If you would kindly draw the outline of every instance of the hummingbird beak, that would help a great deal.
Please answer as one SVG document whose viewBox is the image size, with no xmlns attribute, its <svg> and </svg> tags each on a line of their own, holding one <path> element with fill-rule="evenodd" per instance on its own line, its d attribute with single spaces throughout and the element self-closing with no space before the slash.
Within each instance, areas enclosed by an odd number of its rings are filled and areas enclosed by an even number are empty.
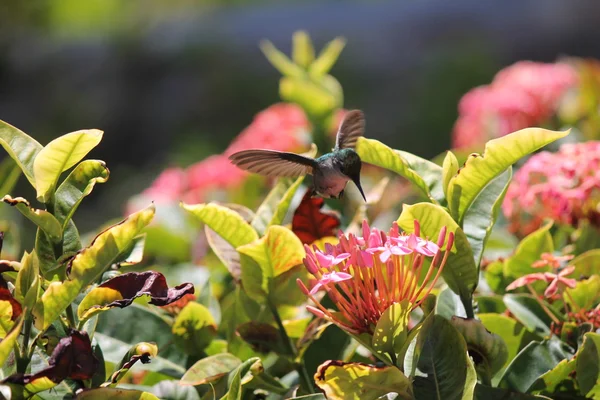
<svg viewBox="0 0 600 400">
<path fill-rule="evenodd" d="M 361 186 L 360 179 L 360 175 L 356 176 L 357 177 L 352 178 L 352 180 L 357 187 L 361 194 L 365 202 L 367 201 L 366 198 L 366 197 Z"/>
</svg>

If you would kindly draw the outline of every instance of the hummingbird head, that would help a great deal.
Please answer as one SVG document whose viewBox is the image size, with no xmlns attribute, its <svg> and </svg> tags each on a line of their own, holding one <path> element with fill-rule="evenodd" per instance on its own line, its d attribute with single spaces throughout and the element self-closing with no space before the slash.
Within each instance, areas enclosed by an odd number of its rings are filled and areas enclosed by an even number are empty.
<svg viewBox="0 0 600 400">
<path fill-rule="evenodd" d="M 339 151 L 340 168 L 342 173 L 348 177 L 352 180 L 359 190 L 364 200 L 367 201 L 360 182 L 360 175 L 362 164 L 361 160 L 358 154 L 352 149 L 344 149 Z"/>
</svg>

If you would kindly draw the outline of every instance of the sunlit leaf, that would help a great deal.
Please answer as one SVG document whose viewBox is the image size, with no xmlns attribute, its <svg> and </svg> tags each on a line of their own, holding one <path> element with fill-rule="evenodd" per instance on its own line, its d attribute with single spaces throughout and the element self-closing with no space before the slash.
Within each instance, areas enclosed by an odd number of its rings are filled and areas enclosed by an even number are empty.
<svg viewBox="0 0 600 400">
<path fill-rule="evenodd" d="M 576 370 L 576 359 L 564 359 L 557 364 L 554 368 L 540 376 L 529 388 L 529 392 L 536 394 L 541 393 L 554 393 L 559 387 L 569 385 L 573 386 L 573 382 L 571 376 Z"/>
<path fill-rule="evenodd" d="M 159 398 L 149 392 L 145 392 L 138 390 L 115 388 L 97 388 L 93 389 L 88 389 L 83 391 L 76 396 L 77 400 L 103 400 L 107 399 L 126 400 L 159 400 Z"/>
<path fill-rule="evenodd" d="M 16 322 L 10 330 L 0 341 L 0 365 L 4 365 L 5 361 L 7 360 L 21 332 L 22 326 L 23 328 L 24 318 L 20 317 Z"/>
<path fill-rule="evenodd" d="M 42 145 L 32 138 L 17 128 L 3 121 L 0 121 L 0 144 L 8 153 L 11 158 L 15 160 L 31 184 L 35 189 L 34 167 L 33 167 L 35 158 L 42 149 Z"/>
<path fill-rule="evenodd" d="M 411 309 L 409 302 L 406 300 L 400 303 L 394 303 L 383 312 L 374 330 L 372 341 L 372 345 L 374 349 L 385 356 L 392 354 L 395 359 L 395 353 L 399 353 L 408 336 L 408 326 Z"/>
<path fill-rule="evenodd" d="M 260 48 L 268 60 L 282 75 L 291 77 L 302 78 L 305 74 L 301 67 L 290 60 L 285 54 L 280 51 L 268 40 L 264 40 L 260 42 Z"/>
<path fill-rule="evenodd" d="M 584 280 L 578 281 L 575 288 L 566 288 L 563 297 L 564 301 L 571 307 L 587 310 L 593 309 L 600 301 L 598 295 L 600 292 L 600 276 L 594 275 L 589 278 Z"/>
<path fill-rule="evenodd" d="M 312 80 L 292 78 L 284 76 L 280 79 L 279 88 L 279 93 L 282 100 L 298 104 L 310 115 L 321 117 L 325 116 L 341 106 L 342 100 L 341 88 L 333 76 L 327 81 L 322 82 L 316 82 Z M 327 82 L 328 86 L 323 84 Z"/>
<path fill-rule="evenodd" d="M 315 52 L 310 38 L 308 34 L 304 31 L 295 31 L 292 37 L 292 58 L 294 63 L 306 69 L 314 60 L 315 56 Z"/>
<path fill-rule="evenodd" d="M 451 215 L 462 225 L 466 212 L 474 201 L 479 193 L 496 177 L 520 159 L 525 156 L 556 140 L 568 135 L 569 131 L 557 132 L 539 128 L 527 128 L 487 142 L 483 155 L 471 154 L 461 169 L 449 182 L 447 200 Z"/>
<path fill-rule="evenodd" d="M 315 61 L 309 66 L 309 74 L 314 77 L 319 77 L 328 73 L 333 66 L 334 65 L 346 44 L 346 39 L 342 37 L 338 37 L 325 45 Z"/>
<path fill-rule="evenodd" d="M 379 166 L 394 172 L 406 178 L 419 188 L 429 199 L 433 203 L 442 203 L 444 200 L 442 176 L 442 168 L 435 164 L 411 154 L 392 149 L 377 140 L 362 137 L 358 139 L 356 150 L 363 161 L 367 163 Z"/>
<path fill-rule="evenodd" d="M 453 232 L 455 236 L 452 249 L 442 273 L 445 281 L 452 290 L 459 295 L 464 306 L 467 311 L 467 316 L 472 318 L 472 294 L 478 284 L 478 274 L 470 245 L 466 236 L 462 230 L 452 218 L 442 207 L 429 203 L 420 203 L 413 205 L 404 205 L 402 213 L 397 224 L 405 231 L 410 233 L 414 232 L 414 220 L 418 220 L 421 228 L 421 234 L 435 241 L 443 227 L 447 227 L 447 232 Z"/>
<path fill-rule="evenodd" d="M 53 140 L 44 147 L 38 154 L 33 163 L 33 167 L 38 200 L 44 203 L 48 201 L 57 182 L 60 175 L 78 162 L 102 141 L 103 132 L 95 129 L 89 130 L 82 130 L 66 134 Z"/>
<path fill-rule="evenodd" d="M 443 168 L 442 175 L 443 187 L 444 195 L 447 196 L 447 192 L 449 183 L 451 179 L 455 176 L 459 169 L 459 163 L 456 157 L 452 151 L 447 151 L 443 161 L 442 170 Z"/>
<path fill-rule="evenodd" d="M 0 285 L 0 337 L 4 337 L 16 322 L 18 318 L 22 313 L 22 305 L 14 298 L 9 289 L 4 286 Z"/>
<path fill-rule="evenodd" d="M 87 293 L 79 305 L 78 310 L 78 315 L 81 320 L 85 320 L 99 312 L 107 310 L 113 307 L 123 308 L 128 306 L 137 298 L 143 296 L 150 296 L 149 303 L 159 306 L 164 306 L 174 302 L 180 299 L 185 295 L 194 293 L 194 286 L 190 283 L 185 283 L 170 289 L 167 284 L 166 279 L 163 274 L 153 271 L 147 271 L 145 272 L 132 272 L 116 276 L 104 282 Z"/>
<path fill-rule="evenodd" d="M 281 226 L 270 226 L 264 237 L 249 244 L 237 248 L 238 252 L 242 255 L 242 282 L 245 290 L 256 299 L 268 295 L 273 289 L 273 279 L 302 263 L 305 252 L 301 242 L 293 232 L 286 228 Z M 258 264 L 258 268 L 254 267 Z"/>
<path fill-rule="evenodd" d="M 25 199 L 21 197 L 12 198 L 11 196 L 5 195 L 2 201 L 16 208 L 26 217 L 39 227 L 43 231 L 44 231 L 53 242 L 59 242 L 62 238 L 63 233 L 62 228 L 58 220 L 48 211 L 32 208 L 29 202 Z"/>
<path fill-rule="evenodd" d="M 252 242 L 258 239 L 258 234 L 241 215 L 227 207 L 212 203 L 208 204 L 188 205 L 182 203 L 182 207 L 194 215 L 213 230 L 234 247 L 238 247 Z"/>
<path fill-rule="evenodd" d="M 85 160 L 76 166 L 75 168 L 61 184 L 55 192 L 55 215 L 62 225 L 64 229 L 84 197 L 90 194 L 96 183 L 103 183 L 107 181 L 109 176 L 109 171 L 104 162 L 99 160 Z"/>
<path fill-rule="evenodd" d="M 512 167 L 507 170 L 488 183 L 478 195 L 465 213 L 463 223 L 463 230 L 468 239 L 472 249 L 476 265 L 479 267 L 487 241 L 495 224 L 498 215 L 512 177 Z"/>
<path fill-rule="evenodd" d="M 37 300 L 40 288 L 39 271 L 39 261 L 35 252 L 31 254 L 25 252 L 21 262 L 22 266 L 17 275 L 17 279 L 15 283 L 15 298 L 26 308 L 31 309 Z"/>
<path fill-rule="evenodd" d="M 596 274 L 600 274 L 600 249 L 594 249 L 579 255 L 570 261 L 569 264 L 575 266 L 575 272 L 571 275 L 578 277 L 582 276 L 585 277 L 590 277 Z"/>
<path fill-rule="evenodd" d="M 519 244 L 515 250 L 514 254 L 505 261 L 503 267 L 504 276 L 514 279 L 518 278 L 526 274 L 537 272 L 544 272 L 549 270 L 549 268 L 533 268 L 531 265 L 536 261 L 540 259 L 543 253 L 553 253 L 554 247 L 552 237 L 549 231 L 553 224 L 546 224 L 546 225 L 526 236 Z"/>
<path fill-rule="evenodd" d="M 5 157 L 0 164 L 0 196 L 3 196 L 11 192 L 15 186 L 19 178 L 22 171 L 17 163 L 10 157 Z M 0 120 L 0 130 L 1 128 L 1 122 Z"/>
<path fill-rule="evenodd" d="M 158 347 L 153 343 L 142 342 L 132 346 L 124 356 L 120 363 L 116 366 L 115 370 L 106 382 L 101 385 L 103 387 L 111 387 L 117 384 L 133 366 L 133 365 L 139 361 L 144 364 L 150 363 L 152 358 L 156 357 L 158 353 Z"/>
<path fill-rule="evenodd" d="M 77 296 L 82 288 L 98 278 L 128 246 L 131 242 L 152 219 L 155 213 L 154 204 L 147 208 L 131 215 L 123 221 L 109 228 L 97 236 L 89 246 L 78 253 L 69 263 L 67 271 L 70 278 L 62 282 L 52 282 L 35 305 L 33 312 L 36 327 L 41 330 L 46 329 L 71 303 Z"/>
<path fill-rule="evenodd" d="M 210 344 L 216 333 L 217 326 L 212 316 L 207 308 L 201 304 L 193 302 L 189 302 L 181 311 L 177 316 L 173 324 L 172 330 L 175 342 L 189 354 L 194 355 L 201 355 L 203 350 Z"/>
<path fill-rule="evenodd" d="M 245 361 L 233 371 L 230 375 L 229 390 L 222 400 L 242 400 L 242 386 L 250 381 L 254 375 L 260 374 L 263 370 L 262 362 L 256 356 Z"/>
<path fill-rule="evenodd" d="M 600 335 L 596 333 L 587 333 L 584 337 L 583 345 L 576 358 L 576 379 L 582 394 L 595 399 L 600 399 Z"/>
<path fill-rule="evenodd" d="M 234 356 L 228 353 L 223 353 L 204 358 L 198 361 L 191 367 L 187 371 L 181 379 L 180 384 L 185 385 L 191 385 L 196 386 L 212 382 L 228 374 L 242 364 L 241 360 Z"/>
</svg>

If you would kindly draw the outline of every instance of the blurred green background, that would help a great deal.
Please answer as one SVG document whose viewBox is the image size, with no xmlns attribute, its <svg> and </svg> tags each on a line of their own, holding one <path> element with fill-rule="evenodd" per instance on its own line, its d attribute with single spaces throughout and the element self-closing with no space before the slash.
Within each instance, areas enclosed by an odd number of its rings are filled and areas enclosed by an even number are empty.
<svg viewBox="0 0 600 400">
<path fill-rule="evenodd" d="M 278 72 L 269 64 L 258 48 L 258 42 L 265 37 L 289 55 L 292 33 L 301 28 L 309 33 L 317 49 L 336 36 L 344 36 L 349 42 L 331 73 L 343 84 L 346 108 L 362 108 L 367 116 L 367 136 L 383 140 L 390 146 L 431 158 L 448 148 L 460 97 L 472 87 L 489 82 L 499 69 L 519 60 L 553 61 L 562 56 L 600 57 L 597 39 L 600 35 L 600 1 L 512 0 L 497 2 L 428 0 L 420 1 L 296 1 L 87 0 L 5 1 L 0 4 L 0 118 L 22 129 L 44 144 L 56 136 L 79 129 L 98 128 L 105 131 L 104 141 L 89 156 L 105 160 L 112 173 L 108 183 L 98 188 L 82 205 L 76 221 L 82 232 L 97 228 L 104 220 L 122 215 L 127 199 L 147 187 L 160 171 L 169 166 L 187 166 L 221 150 L 249 123 L 257 112 L 278 101 Z M 34 199 L 33 191 L 23 178 L 13 194 Z"/>
</svg>

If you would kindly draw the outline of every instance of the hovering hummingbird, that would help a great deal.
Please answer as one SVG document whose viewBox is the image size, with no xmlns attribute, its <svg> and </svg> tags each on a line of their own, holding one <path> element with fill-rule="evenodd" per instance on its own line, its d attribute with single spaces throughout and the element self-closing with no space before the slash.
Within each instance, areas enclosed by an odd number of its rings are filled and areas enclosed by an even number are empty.
<svg viewBox="0 0 600 400">
<path fill-rule="evenodd" d="M 255 149 L 241 151 L 233 154 L 229 158 L 233 164 L 244 170 L 271 177 L 296 177 L 307 175 L 313 175 L 313 192 L 323 197 L 330 198 L 342 198 L 347 181 L 353 181 L 366 201 L 364 193 L 360 183 L 361 159 L 354 149 L 358 138 L 364 134 L 365 126 L 365 120 L 363 112 L 359 110 L 352 110 L 346 114 L 338 129 L 335 148 L 330 152 L 315 159 L 294 153 L 269 150 Z"/>
</svg>

